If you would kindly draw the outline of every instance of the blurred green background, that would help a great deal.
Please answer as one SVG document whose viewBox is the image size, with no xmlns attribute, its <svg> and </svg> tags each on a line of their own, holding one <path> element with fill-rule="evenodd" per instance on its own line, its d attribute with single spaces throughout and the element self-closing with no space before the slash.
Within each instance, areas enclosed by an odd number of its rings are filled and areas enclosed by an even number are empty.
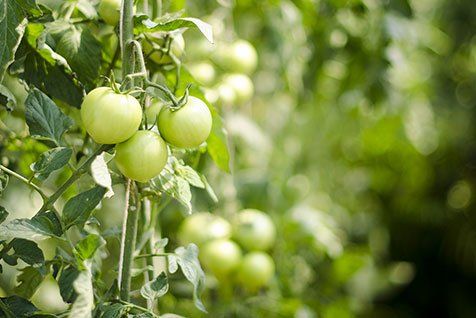
<svg viewBox="0 0 476 318">
<path fill-rule="evenodd" d="M 474 214 L 474 186 L 476 174 L 475 112 L 476 100 L 476 5 L 473 0 L 263 0 L 175 1 L 163 3 L 170 12 L 185 8 L 187 14 L 202 18 L 213 25 L 218 45 L 241 37 L 254 44 L 259 56 L 258 69 L 252 76 L 256 92 L 251 102 L 241 106 L 226 108 L 222 111 L 229 134 L 233 159 L 233 173 L 227 176 L 206 161 L 201 165 L 220 198 L 218 205 L 210 204 L 202 193 L 194 193 L 196 210 L 207 210 L 227 218 L 243 208 L 257 208 L 269 214 L 277 226 L 278 239 L 271 252 L 276 264 L 276 275 L 270 287 L 252 296 L 235 289 L 231 294 L 212 284 L 206 293 L 205 302 L 211 317 L 337 317 L 476 317 L 476 218 Z M 160 308 L 186 316 L 201 317 L 190 299 L 188 290 L 177 280 L 160 303 Z M 31 216 L 40 202 L 29 190 L 18 185 L 10 188 L 0 200 L 8 210 Z M 105 228 L 121 224 L 119 187 L 114 199 L 106 199 L 97 215 Z M 162 234 L 175 242 L 176 229 L 184 216 L 177 204 L 161 213 Z M 201 51 L 197 33 L 186 32 L 186 64 L 209 59 Z M 42 287 L 55 295 L 36 292 L 39 307 L 61 309 L 57 288 L 53 282 Z M 31 154 L 24 152 L 18 154 L 25 171 L 41 150 L 32 145 Z M 8 292 L 15 284 L 15 273 L 6 272 L 0 276 L 0 286 Z M 2 126 L 15 130 L 23 129 L 20 120 L 2 113 Z M 114 255 L 104 263 L 116 261 Z M 110 242 L 112 252 L 118 245 Z M 17 152 L 11 147 L 3 152 Z M 216 66 L 218 75 L 225 72 Z"/>
</svg>

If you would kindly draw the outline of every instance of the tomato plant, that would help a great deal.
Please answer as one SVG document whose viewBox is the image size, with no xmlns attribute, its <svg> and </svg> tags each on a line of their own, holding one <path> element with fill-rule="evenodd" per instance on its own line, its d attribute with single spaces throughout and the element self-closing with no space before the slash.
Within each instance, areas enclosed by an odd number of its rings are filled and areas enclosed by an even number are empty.
<svg viewBox="0 0 476 318">
<path fill-rule="evenodd" d="M 207 139 L 211 131 L 212 125 L 212 117 L 210 111 L 205 103 L 201 100 L 193 96 L 189 96 L 187 101 L 181 109 L 176 110 L 172 108 L 163 108 L 160 113 L 158 119 L 158 128 L 163 138 L 169 143 L 177 147 L 186 148 L 190 148 L 197 147 Z"/>
<path fill-rule="evenodd" d="M 138 129 L 142 119 L 142 109 L 140 104 L 133 96 L 114 92 L 111 87 L 99 87 L 88 93 L 81 106 L 81 118 L 87 132 L 97 143 L 104 144 L 114 144 L 122 142 L 130 138 Z"/>
</svg>

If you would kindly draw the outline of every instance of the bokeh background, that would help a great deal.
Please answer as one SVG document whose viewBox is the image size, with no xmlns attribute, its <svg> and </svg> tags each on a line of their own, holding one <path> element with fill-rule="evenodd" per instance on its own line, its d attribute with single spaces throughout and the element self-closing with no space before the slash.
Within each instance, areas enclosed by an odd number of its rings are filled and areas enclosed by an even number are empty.
<svg viewBox="0 0 476 318">
<path fill-rule="evenodd" d="M 475 112 L 476 100 L 476 6 L 473 0 L 224 0 L 190 1 L 174 0 L 163 4 L 168 11 L 185 10 L 188 15 L 200 17 L 213 25 L 218 47 L 242 37 L 254 45 L 259 55 L 258 69 L 252 76 L 256 94 L 248 104 L 223 109 L 233 157 L 233 172 L 228 176 L 206 161 L 200 163 L 221 201 L 215 205 L 201 192 L 194 193 L 196 211 L 209 211 L 229 219 L 242 208 L 257 208 L 269 214 L 277 226 L 279 238 L 270 252 L 276 263 L 276 275 L 270 287 L 254 295 L 235 290 L 231 294 L 212 284 L 205 294 L 205 302 L 211 317 L 337 317 L 476 317 L 476 218 L 474 212 L 474 192 L 476 172 Z M 33 215 L 41 201 L 23 185 L 13 183 L 0 201 L 16 217 Z M 174 312 L 189 317 L 205 317 L 195 309 L 182 279 L 177 279 L 159 305 L 166 312 Z M 105 200 L 97 214 L 105 229 L 121 223 L 121 189 L 117 186 L 115 198 Z M 179 205 L 173 204 L 161 214 L 162 234 L 176 244 L 176 230 L 185 216 Z M 60 311 L 64 306 L 52 279 L 35 296 L 38 307 Z M 212 60 L 195 32 L 186 32 L 186 63 Z M 10 145 L 9 153 L 17 151 L 19 166 L 28 175 L 28 167 L 42 150 L 36 145 L 22 152 Z M 16 117 L 2 114 L 2 129 L 23 130 L 20 107 Z M 15 284 L 15 270 L 0 275 L 0 287 L 8 293 Z M 24 93 L 14 78 L 7 78 L 7 83 L 20 98 Z M 111 253 L 105 263 L 114 263 L 117 244 L 109 241 Z M 216 66 L 217 82 L 225 71 Z M 54 7 L 58 1 L 43 1 Z"/>
</svg>

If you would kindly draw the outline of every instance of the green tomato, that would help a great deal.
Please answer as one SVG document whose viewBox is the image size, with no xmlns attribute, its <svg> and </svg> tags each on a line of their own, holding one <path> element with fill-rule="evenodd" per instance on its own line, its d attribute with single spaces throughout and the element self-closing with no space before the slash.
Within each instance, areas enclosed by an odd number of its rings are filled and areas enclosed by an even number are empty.
<svg viewBox="0 0 476 318">
<path fill-rule="evenodd" d="M 168 64 L 173 62 L 170 56 L 160 51 L 153 51 L 153 47 L 150 41 L 157 43 L 160 47 L 164 47 L 166 45 L 165 41 L 165 37 L 164 33 L 157 32 L 159 33 L 154 33 L 149 36 L 148 40 L 144 40 L 142 43 L 142 47 L 145 54 L 147 56 L 154 62 L 158 64 Z M 182 34 L 173 34 L 175 35 L 170 35 L 172 38 L 170 45 L 170 51 L 175 57 L 179 58 L 183 55 L 185 48 L 185 42 Z"/>
<path fill-rule="evenodd" d="M 252 252 L 247 254 L 243 257 L 242 261 L 238 269 L 238 273 L 237 275 L 239 283 L 249 291 L 255 291 L 263 287 L 267 286 L 273 277 L 275 272 L 275 265 L 273 259 L 267 254 L 263 252 Z"/>
<path fill-rule="evenodd" d="M 83 123 L 87 131 L 94 141 L 100 144 L 114 144 L 122 142 L 130 138 L 138 129 L 142 119 L 142 109 L 139 102 L 133 96 L 114 92 L 110 87 L 100 87 L 89 92 L 83 101 L 80 112 Z"/>
<path fill-rule="evenodd" d="M 276 229 L 270 217 L 266 214 L 258 210 L 252 209 L 247 209 L 238 213 L 233 223 L 233 237 L 245 248 L 249 250 L 268 250 L 274 243 L 276 235 Z"/>
<path fill-rule="evenodd" d="M 116 147 L 115 162 L 122 174 L 133 180 L 141 182 L 146 182 L 160 173 L 166 164 L 168 156 L 167 148 L 166 144 L 159 134 L 155 132 L 147 130 L 138 130 L 131 138 L 124 142 L 117 145 Z"/>
<path fill-rule="evenodd" d="M 243 104 L 249 101 L 252 97 L 254 93 L 254 88 L 253 83 L 250 78 L 246 75 L 242 74 L 229 74 L 224 77 L 224 82 L 228 85 L 234 90 L 236 98 L 236 103 Z"/>
<path fill-rule="evenodd" d="M 244 40 L 238 40 L 230 45 L 224 46 L 219 47 L 216 52 L 215 59 L 220 66 L 226 70 L 235 72 L 240 73 L 250 74 L 256 69 L 258 61 L 258 56 L 256 51 L 254 47 L 248 42 Z"/>
<path fill-rule="evenodd" d="M 219 239 L 225 239 L 231 237 L 231 226 L 229 222 L 218 216 L 208 213 L 196 213 L 184 219 L 179 228 L 178 233 L 178 239 L 182 245 L 186 245 L 190 243 L 194 243 L 199 246 L 200 246 L 209 241 Z"/>
<path fill-rule="evenodd" d="M 215 79 L 215 70 L 213 66 L 209 63 L 205 62 L 197 63 L 197 64 L 189 66 L 190 72 L 197 81 L 201 84 L 207 86 L 212 84 Z"/>
<path fill-rule="evenodd" d="M 198 98 L 191 96 L 189 96 L 186 104 L 178 110 L 174 111 L 167 107 L 162 109 L 158 118 L 158 127 L 161 135 L 167 142 L 177 147 L 186 148 L 193 148 L 197 147 L 207 139 L 211 131 L 212 125 L 212 118 L 211 113 L 206 104 Z"/>
<path fill-rule="evenodd" d="M 240 247 L 233 241 L 225 239 L 221 239 L 208 242 L 204 245 L 199 254 L 200 260 L 204 267 L 214 274 L 219 279 L 223 279 L 236 270 L 240 264 L 242 257 L 242 253 Z"/>
<path fill-rule="evenodd" d="M 99 4 L 98 11 L 99 16 L 108 24 L 114 26 L 118 24 L 120 17 L 120 12 L 121 0 L 101 0 Z"/>
<path fill-rule="evenodd" d="M 149 107 L 145 109 L 145 114 L 147 118 L 147 122 L 149 125 L 153 125 L 156 122 L 158 114 L 159 114 L 164 105 L 163 101 L 157 100 L 153 102 L 152 103 Z"/>
<path fill-rule="evenodd" d="M 231 106 L 235 104 L 237 99 L 236 93 L 234 89 L 229 85 L 226 83 L 221 83 L 215 88 L 216 96 L 216 100 L 219 105 L 226 106 Z"/>
</svg>

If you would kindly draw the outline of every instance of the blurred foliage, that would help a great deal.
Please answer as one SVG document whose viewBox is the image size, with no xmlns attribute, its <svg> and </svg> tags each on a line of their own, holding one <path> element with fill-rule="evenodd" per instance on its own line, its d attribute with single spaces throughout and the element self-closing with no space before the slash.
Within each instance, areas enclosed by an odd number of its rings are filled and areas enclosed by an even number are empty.
<svg viewBox="0 0 476 318">
<path fill-rule="evenodd" d="M 205 302 L 210 317 L 462 317 L 474 317 L 476 313 L 476 232 L 474 210 L 476 151 L 474 119 L 476 100 L 476 7 L 471 0 L 261 0 L 211 0 L 207 1 L 163 1 L 167 12 L 185 8 L 190 15 L 205 17 L 212 24 L 219 44 L 239 38 L 251 41 L 259 53 L 258 69 L 253 75 L 255 95 L 251 102 L 242 106 L 225 108 L 224 113 L 233 153 L 233 174 L 225 176 L 207 161 L 200 162 L 221 200 L 215 205 L 199 189 L 194 197 L 196 210 L 208 210 L 229 219 L 241 208 L 257 208 L 271 215 L 278 228 L 277 243 L 272 251 L 277 273 L 270 287 L 254 295 L 209 279 Z M 160 312 L 172 312 L 189 317 L 202 317 L 192 304 L 190 287 L 181 280 L 169 281 L 173 288 L 159 303 Z M 2 157 L 16 154 L 18 169 L 28 176 L 29 166 L 44 149 L 26 138 L 8 143 L 2 139 Z M 120 224 L 121 191 L 119 187 L 114 198 L 105 200 L 97 216 L 106 229 Z M 162 235 L 176 244 L 176 229 L 185 216 L 174 203 L 161 214 Z M 19 186 L 6 192 L 1 201 L 8 208 L 29 201 L 29 193 Z M 204 57 L 193 43 L 197 34 L 186 33 L 186 60 L 199 63 Z M 2 126 L 17 131 L 24 129 L 15 117 L 2 114 Z M 108 244 L 111 256 L 102 261 L 106 269 L 114 264 L 119 244 L 112 239 Z M 14 284 L 13 274 L 4 272 L 0 278 L 2 288 L 9 290 Z M 61 308 L 61 304 L 44 304 L 43 308 Z M 43 288 L 57 289 L 48 280 Z M 218 74 L 226 73 L 215 65 Z M 15 143 L 22 143 L 21 153 Z M 15 94 L 22 95 L 21 86 Z M 60 175 L 55 182 L 65 179 Z"/>
</svg>

